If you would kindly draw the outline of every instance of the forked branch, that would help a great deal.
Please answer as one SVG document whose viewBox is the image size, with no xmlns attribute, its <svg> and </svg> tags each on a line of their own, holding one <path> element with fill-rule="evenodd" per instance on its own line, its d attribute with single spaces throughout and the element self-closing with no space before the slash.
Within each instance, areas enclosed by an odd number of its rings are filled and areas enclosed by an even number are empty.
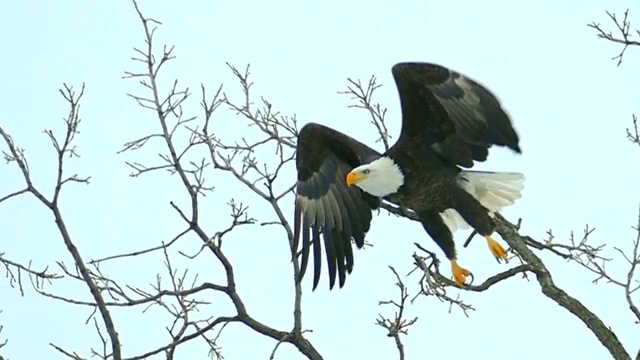
<svg viewBox="0 0 640 360">
<path fill-rule="evenodd" d="M 640 36 L 640 30 L 631 30 L 630 22 L 628 19 L 629 11 L 628 9 L 624 11 L 622 18 L 620 18 L 614 13 L 607 11 L 606 14 L 613 23 L 616 28 L 616 34 L 609 30 L 605 30 L 598 22 L 592 22 L 586 25 L 596 30 L 598 38 L 606 40 L 617 44 L 621 44 L 623 49 L 615 56 L 611 60 L 617 60 L 617 66 L 621 65 L 624 54 L 630 46 L 640 46 L 640 41 L 634 39 L 633 32 L 636 36 Z"/>
</svg>

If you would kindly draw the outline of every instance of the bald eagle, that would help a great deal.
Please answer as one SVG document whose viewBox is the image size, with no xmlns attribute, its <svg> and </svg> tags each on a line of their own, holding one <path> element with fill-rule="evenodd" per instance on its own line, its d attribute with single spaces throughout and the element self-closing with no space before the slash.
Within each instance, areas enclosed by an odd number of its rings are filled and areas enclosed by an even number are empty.
<svg viewBox="0 0 640 360">
<path fill-rule="evenodd" d="M 470 226 L 486 238 L 490 251 L 498 259 L 507 257 L 504 248 L 491 237 L 495 227 L 492 215 L 520 198 L 525 176 L 520 173 L 471 171 L 475 161 L 484 162 L 492 145 L 505 146 L 520 155 L 519 138 L 508 115 L 502 108 L 498 99 L 484 86 L 464 75 L 439 65 L 427 63 L 398 63 L 391 68 L 399 95 L 402 114 L 402 127 L 397 142 L 385 152 L 381 153 L 343 133 L 316 123 L 307 123 L 298 133 L 296 158 L 297 176 L 293 245 L 296 252 L 302 236 L 300 282 L 306 272 L 311 249 L 313 247 L 314 271 L 313 290 L 318 286 L 322 265 L 322 253 L 324 248 L 329 276 L 329 289 L 333 288 L 338 275 L 340 288 L 344 286 L 347 274 L 352 272 L 354 265 L 352 242 L 361 249 L 372 220 L 372 211 L 379 207 L 383 199 L 415 212 L 426 232 L 441 249 L 449 260 L 454 281 L 462 288 L 471 272 L 459 265 L 452 233 L 457 229 Z"/>
</svg>

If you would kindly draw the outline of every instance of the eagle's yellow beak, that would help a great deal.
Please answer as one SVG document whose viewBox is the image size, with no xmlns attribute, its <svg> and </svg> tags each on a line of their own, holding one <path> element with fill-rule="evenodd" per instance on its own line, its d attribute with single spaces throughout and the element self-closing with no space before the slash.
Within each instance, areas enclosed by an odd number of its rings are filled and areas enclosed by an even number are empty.
<svg viewBox="0 0 640 360">
<path fill-rule="evenodd" d="M 358 172 L 352 171 L 351 172 L 347 174 L 346 181 L 347 185 L 350 186 L 359 182 L 363 179 L 364 176 Z"/>
</svg>

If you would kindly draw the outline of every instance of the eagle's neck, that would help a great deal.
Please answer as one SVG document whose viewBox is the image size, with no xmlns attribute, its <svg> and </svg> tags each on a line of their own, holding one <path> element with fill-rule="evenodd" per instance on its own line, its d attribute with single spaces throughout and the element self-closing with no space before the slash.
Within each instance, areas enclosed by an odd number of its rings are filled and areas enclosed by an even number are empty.
<svg viewBox="0 0 640 360">
<path fill-rule="evenodd" d="M 371 170 L 367 177 L 360 183 L 358 185 L 362 190 L 374 196 L 383 197 L 396 193 L 400 187 L 404 184 L 404 175 L 397 163 L 391 158 L 387 156 L 383 156 L 365 165 L 365 166 Z"/>
</svg>

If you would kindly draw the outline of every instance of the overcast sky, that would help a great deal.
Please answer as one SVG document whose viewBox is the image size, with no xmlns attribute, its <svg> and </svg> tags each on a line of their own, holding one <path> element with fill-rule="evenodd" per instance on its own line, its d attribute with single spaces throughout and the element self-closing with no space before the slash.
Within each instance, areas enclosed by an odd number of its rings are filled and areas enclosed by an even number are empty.
<svg viewBox="0 0 640 360">
<path fill-rule="evenodd" d="M 163 93 L 176 77 L 195 94 L 186 107 L 189 115 L 201 115 L 199 87 L 202 81 L 212 91 L 222 82 L 228 94 L 241 102 L 242 94 L 224 62 L 243 68 L 250 62 L 256 101 L 262 95 L 284 114 L 296 115 L 301 124 L 312 121 L 326 124 L 380 149 L 366 113 L 348 108 L 349 98 L 336 93 L 347 85 L 346 77 L 367 79 L 374 73 L 384 85 L 375 99 L 388 108 L 388 124 L 394 137 L 400 130 L 399 104 L 390 69 L 400 61 L 427 61 L 446 65 L 477 79 L 496 93 L 512 116 L 521 138 L 522 157 L 497 148 L 479 169 L 525 172 L 527 179 L 524 197 L 503 214 L 513 221 L 523 217 L 522 232 L 542 241 L 551 228 L 558 241 L 567 241 L 572 230 L 581 235 L 586 223 L 596 228 L 592 241 L 630 250 L 640 195 L 636 174 L 639 153 L 624 138 L 633 112 L 639 112 L 640 56 L 631 50 L 620 68 L 612 60 L 619 48 L 596 38 L 586 24 L 596 20 L 610 27 L 605 11 L 621 12 L 631 6 L 632 20 L 640 21 L 640 9 L 630 1 L 586 2 L 444 1 L 302 1 L 168 2 L 140 0 L 144 13 L 165 23 L 157 33 L 156 46 L 176 44 L 175 59 L 162 74 Z M 53 149 L 41 130 L 52 128 L 61 133 L 68 108 L 57 90 L 64 82 L 78 87 L 87 82 L 78 147 L 82 158 L 70 161 L 68 172 L 92 176 L 92 184 L 67 187 L 60 202 L 71 234 L 86 260 L 146 248 L 169 240 L 185 227 L 168 202 L 187 203 L 186 193 L 177 179 L 162 172 L 132 179 L 125 160 L 156 164 L 161 143 L 133 153 L 116 154 L 124 143 L 159 129 L 154 113 L 140 109 L 126 94 L 145 91 L 135 81 L 122 79 L 123 71 L 144 71 L 142 66 L 131 61 L 134 47 L 144 47 L 142 27 L 130 1 L 84 2 L 61 0 L 54 2 L 8 1 L 0 13 L 2 88 L 0 123 L 26 151 L 36 185 L 46 194 L 52 193 L 55 165 Z M 485 293 L 461 293 L 477 309 L 468 317 L 434 298 L 420 298 L 407 311 L 420 319 L 404 340 L 408 359 L 446 358 L 453 359 L 604 359 L 609 354 L 579 320 L 541 294 L 537 283 L 514 278 Z M 367 239 L 376 246 L 357 254 L 355 269 L 344 289 L 328 292 L 325 276 L 318 290 L 312 294 L 309 277 L 305 283 L 304 327 L 315 330 L 307 336 L 326 359 L 394 359 L 398 351 L 383 329 L 373 325 L 379 311 L 392 316 L 392 309 L 381 309 L 377 302 L 396 296 L 395 280 L 386 265 L 394 265 L 403 276 L 411 269 L 415 241 L 445 257 L 417 223 L 381 214 L 375 218 Z M 89 357 L 89 346 L 100 347 L 92 323 L 84 324 L 90 310 L 42 298 L 27 287 L 25 296 L 0 281 L 0 339 L 10 339 L 2 354 L 12 360 L 63 358 L 48 345 L 54 343 Z M 290 329 L 292 287 L 286 240 L 280 228 L 247 227 L 227 239 L 227 251 L 236 268 L 240 293 L 255 318 L 284 330 Z M 72 262 L 48 211 L 30 195 L 0 205 L 1 252 L 10 259 L 58 271 L 56 261 Z M 638 349 L 639 332 L 618 287 L 591 284 L 593 277 L 578 266 L 543 253 L 556 283 L 598 314 L 634 354 Z M 126 356 L 142 353 L 166 342 L 168 319 L 159 308 L 142 314 L 142 308 L 113 311 Z M 208 174 L 218 190 L 203 203 L 207 229 L 212 233 L 229 223 L 225 204 L 232 197 L 251 205 L 251 215 L 262 221 L 274 220 L 266 205 L 223 173 Z M 275 342 L 238 325 L 228 327 L 219 342 L 227 359 L 267 359 Z M 147 288 L 164 269 L 161 255 L 105 264 L 103 271 L 120 281 Z M 468 249 L 460 247 L 469 232 L 456 232 L 461 263 L 473 271 L 477 282 L 515 265 L 496 264 L 483 241 L 474 241 Z M 198 281 L 224 282 L 214 258 L 203 256 L 193 263 L 175 258 L 180 270 L 189 267 L 190 276 L 199 273 Z M 241 117 L 221 111 L 215 126 L 232 141 L 251 131 Z M 17 167 L 0 166 L 0 197 L 24 186 Z M 86 286 L 68 280 L 48 289 L 58 294 L 89 300 Z M 230 315 L 231 309 L 227 299 L 218 296 L 212 305 L 202 307 L 200 316 Z M 207 356 L 201 341 L 178 351 L 179 359 L 201 359 Z M 277 352 L 277 360 L 302 358 L 287 345 Z M 193 254 L 201 244 L 192 237 L 181 248 Z M 626 269 L 620 260 L 609 266 L 614 275 L 622 276 Z M 418 276 L 405 279 L 415 295 Z M 294 181 L 293 164 L 286 174 Z"/>
</svg>

